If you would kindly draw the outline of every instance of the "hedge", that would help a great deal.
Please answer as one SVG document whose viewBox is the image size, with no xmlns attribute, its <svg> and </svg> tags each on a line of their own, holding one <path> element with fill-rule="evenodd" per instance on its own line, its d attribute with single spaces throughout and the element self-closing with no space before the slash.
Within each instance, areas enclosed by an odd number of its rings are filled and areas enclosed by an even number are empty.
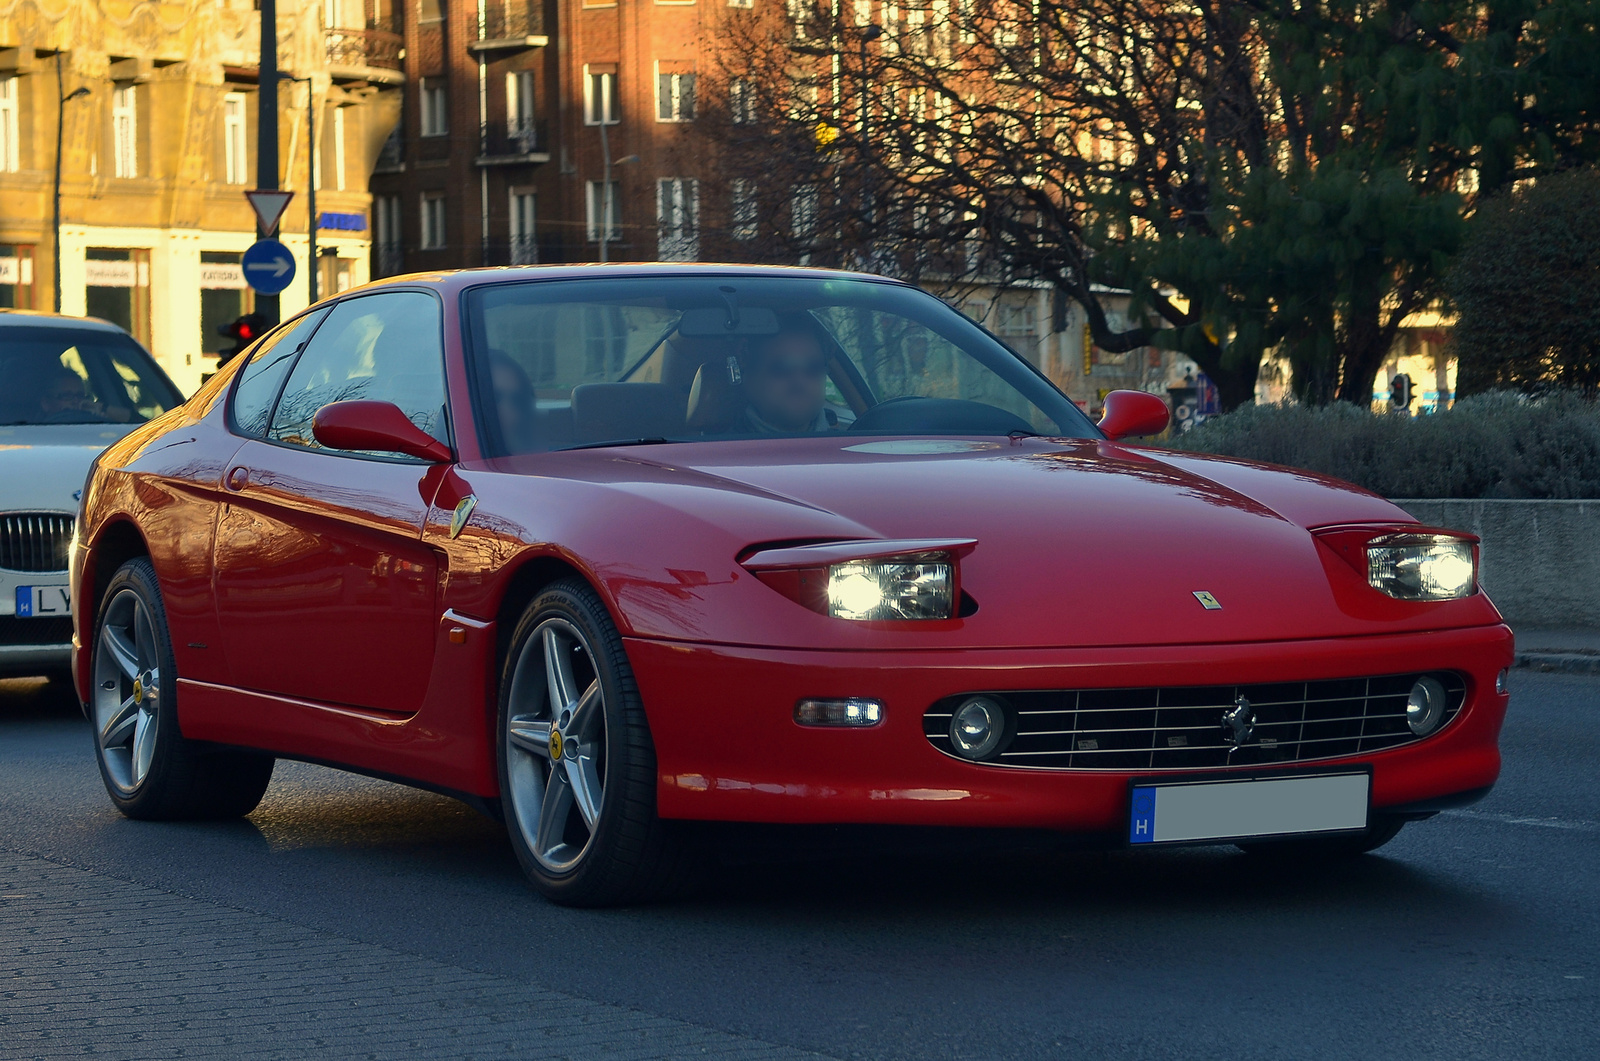
<svg viewBox="0 0 1600 1061">
<path fill-rule="evenodd" d="M 1340 401 L 1320 408 L 1291 404 L 1243 406 L 1160 444 L 1173 448 L 1259 460 L 1329 474 L 1393 498 L 1522 498 L 1555 499 L 1600 498 L 1600 405 L 1564 391 L 1531 398 L 1509 391 L 1495 391 L 1461 400 L 1445 413 L 1412 417 L 1391 413 L 1374 413 Z"/>
</svg>

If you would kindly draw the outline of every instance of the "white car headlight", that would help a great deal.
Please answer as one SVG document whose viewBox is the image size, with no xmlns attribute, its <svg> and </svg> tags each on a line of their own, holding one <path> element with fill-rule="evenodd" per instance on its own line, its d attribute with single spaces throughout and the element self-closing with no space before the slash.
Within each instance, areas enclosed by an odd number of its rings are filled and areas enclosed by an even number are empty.
<svg viewBox="0 0 1600 1061">
<path fill-rule="evenodd" d="M 1445 535 L 1419 534 L 1402 534 L 1375 539 L 1366 546 L 1369 585 L 1382 592 L 1400 600 L 1437 601 L 1456 599 L 1472 595 L 1476 590 L 1476 562 L 1472 541 Z"/>
<path fill-rule="evenodd" d="M 831 565 L 828 569 L 827 597 L 829 614 L 836 618 L 868 620 L 950 619 L 955 613 L 955 588 L 954 565 L 946 559 L 909 557 L 878 560 L 853 561 Z"/>
</svg>

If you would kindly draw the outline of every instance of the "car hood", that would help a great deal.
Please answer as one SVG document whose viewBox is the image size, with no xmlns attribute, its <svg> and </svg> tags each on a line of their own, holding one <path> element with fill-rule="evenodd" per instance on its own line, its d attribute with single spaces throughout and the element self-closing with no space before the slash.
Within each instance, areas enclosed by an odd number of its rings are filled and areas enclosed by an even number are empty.
<svg viewBox="0 0 1600 1061">
<path fill-rule="evenodd" d="M 975 539 L 978 544 L 962 561 L 962 586 L 978 606 L 947 642 L 960 647 L 1044 647 L 1252 641 L 1344 636 L 1497 622 L 1487 601 L 1416 604 L 1382 597 L 1307 528 L 1348 523 L 1414 524 L 1414 519 L 1381 497 L 1326 477 L 1267 466 L 1089 440 L 843 439 L 679 445 L 548 455 L 574 465 L 567 474 L 590 478 L 596 453 L 610 452 L 607 487 L 674 510 L 697 529 L 690 536 L 727 563 L 753 544 L 830 539 Z M 788 602 L 787 645 L 892 645 L 900 633 L 813 615 Z M 658 516 L 639 513 L 649 535 L 634 546 L 647 555 L 677 548 Z M 738 641 L 741 623 L 702 613 L 693 622 L 697 633 Z M 636 632 L 672 636 L 671 624 L 655 619 Z M 1213 594 L 1221 609 L 1207 609 L 1196 597 Z M 647 609 L 653 616 L 673 609 L 656 600 Z"/>
<path fill-rule="evenodd" d="M 0 511 L 47 511 L 74 512 L 90 466 L 96 456 L 112 443 L 125 436 L 135 425 L 73 424 L 0 426 Z"/>
</svg>

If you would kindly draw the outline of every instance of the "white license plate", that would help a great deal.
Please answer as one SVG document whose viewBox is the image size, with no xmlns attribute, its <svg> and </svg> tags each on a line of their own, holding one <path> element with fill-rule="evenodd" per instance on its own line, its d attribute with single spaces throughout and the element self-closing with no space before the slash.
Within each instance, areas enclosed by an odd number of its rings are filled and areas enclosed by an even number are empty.
<svg viewBox="0 0 1600 1061">
<path fill-rule="evenodd" d="M 1363 772 L 1231 780 L 1200 780 L 1132 786 L 1129 840 L 1133 844 L 1184 843 L 1355 831 L 1368 827 L 1370 774 Z"/>
<path fill-rule="evenodd" d="M 69 587 L 64 584 L 37 586 L 20 586 L 16 588 L 15 613 L 18 618 L 39 617 L 62 617 L 71 615 Z"/>
</svg>

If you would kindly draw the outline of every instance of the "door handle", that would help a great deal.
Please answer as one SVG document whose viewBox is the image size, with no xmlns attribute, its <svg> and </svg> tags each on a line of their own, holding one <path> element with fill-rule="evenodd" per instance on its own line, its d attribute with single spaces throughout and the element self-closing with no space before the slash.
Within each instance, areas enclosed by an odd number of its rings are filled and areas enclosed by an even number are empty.
<svg viewBox="0 0 1600 1061">
<path fill-rule="evenodd" d="M 235 491 L 243 490 L 249 481 L 249 470 L 242 466 L 236 466 L 227 473 L 225 483 L 228 489 Z"/>
</svg>

